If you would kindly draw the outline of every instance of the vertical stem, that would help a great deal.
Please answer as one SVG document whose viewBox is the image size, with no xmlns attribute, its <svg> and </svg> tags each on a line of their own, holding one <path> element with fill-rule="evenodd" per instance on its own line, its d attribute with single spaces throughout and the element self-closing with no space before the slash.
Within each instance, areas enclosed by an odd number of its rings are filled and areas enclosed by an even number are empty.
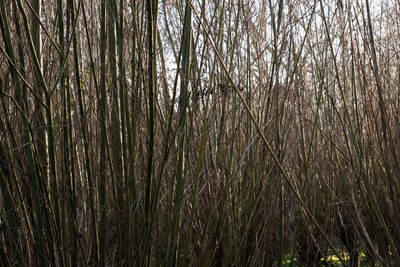
<svg viewBox="0 0 400 267">
<path fill-rule="evenodd" d="M 106 253 L 105 249 L 106 245 L 105 235 L 106 219 L 105 217 L 106 213 L 106 201 L 105 197 L 106 191 L 106 166 L 107 140 L 106 128 L 107 118 L 107 108 L 106 85 L 106 62 L 105 58 L 106 42 L 106 11 L 105 0 L 101 0 L 100 31 L 100 76 L 100 99 L 99 104 L 100 136 L 100 156 L 99 169 L 100 179 L 98 184 L 99 188 L 99 208 L 100 212 L 99 233 L 99 245 L 97 255 L 97 260 L 101 267 L 106 265 Z"/>
<path fill-rule="evenodd" d="M 145 189 L 145 208 L 146 242 L 143 260 L 145 260 L 145 265 L 150 264 L 149 259 L 150 261 L 151 250 L 149 243 L 151 239 L 150 218 L 150 205 L 153 177 L 153 164 L 155 133 L 155 100 L 157 79 L 156 74 L 157 71 L 156 66 L 156 48 L 157 42 L 156 37 L 158 4 L 158 0 L 146 0 L 147 26 L 147 36 L 148 58 L 148 134 L 147 157 L 146 184 Z"/>
<path fill-rule="evenodd" d="M 179 104 L 179 108 L 180 118 L 177 135 L 178 141 L 178 160 L 176 174 L 176 185 L 174 205 L 174 210 L 171 233 L 170 234 L 170 241 L 167 262 L 167 266 L 176 266 L 178 263 L 177 255 L 180 238 L 179 234 L 179 230 L 181 222 L 181 208 L 184 190 L 184 186 L 185 168 L 184 170 L 185 158 L 184 154 L 185 150 L 185 139 L 186 117 L 186 108 L 188 104 L 188 90 L 190 70 L 190 60 L 191 38 L 191 9 L 190 0 L 186 0 L 186 5 L 183 29 L 182 46 L 182 57 L 181 68 L 182 68 L 180 89 Z"/>
</svg>

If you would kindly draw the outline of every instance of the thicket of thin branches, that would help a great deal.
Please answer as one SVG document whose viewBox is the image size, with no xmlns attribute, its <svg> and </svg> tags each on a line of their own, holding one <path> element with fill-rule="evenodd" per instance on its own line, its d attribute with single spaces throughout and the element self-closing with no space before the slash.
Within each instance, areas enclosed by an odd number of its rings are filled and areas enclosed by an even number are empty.
<svg viewBox="0 0 400 267">
<path fill-rule="evenodd" d="M 67 1 L 1 0 L 0 9 L 0 265 L 5 266 L 103 266 L 107 265 L 142 266 L 281 266 L 288 258 L 300 266 L 318 266 L 326 263 L 327 256 L 336 255 L 343 265 L 356 266 L 361 259 L 372 265 L 395 266 L 400 264 L 400 146 L 400 113 L 399 2 L 390 0 L 375 1 L 229 0 L 216 1 L 194 0 L 179 1 L 75 0 Z"/>
</svg>

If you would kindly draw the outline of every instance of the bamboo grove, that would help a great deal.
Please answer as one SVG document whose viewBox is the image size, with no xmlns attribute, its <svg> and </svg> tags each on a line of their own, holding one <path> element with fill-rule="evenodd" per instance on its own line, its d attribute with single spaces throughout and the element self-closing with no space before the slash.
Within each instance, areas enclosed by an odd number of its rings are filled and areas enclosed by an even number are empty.
<svg viewBox="0 0 400 267">
<path fill-rule="evenodd" d="M 329 256 L 335 256 L 344 266 L 357 266 L 361 260 L 372 266 L 400 266 L 400 49 L 400 2 L 392 0 L 311 0 L 211 0 L 68 0 L 0 0 L 0 266 L 282 266 L 286 258 L 300 266 L 323 266 Z"/>
</svg>

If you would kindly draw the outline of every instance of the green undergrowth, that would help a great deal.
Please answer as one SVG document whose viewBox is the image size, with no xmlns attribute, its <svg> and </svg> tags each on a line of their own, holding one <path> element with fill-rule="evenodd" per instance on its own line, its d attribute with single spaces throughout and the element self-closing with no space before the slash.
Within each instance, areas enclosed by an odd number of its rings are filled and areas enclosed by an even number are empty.
<svg viewBox="0 0 400 267">
<path fill-rule="evenodd" d="M 344 266 L 336 255 L 330 254 L 328 257 L 320 259 L 320 266 Z M 293 267 L 303 266 L 303 264 L 299 263 L 299 262 L 297 257 L 292 255 L 293 254 L 289 254 L 284 257 L 282 264 L 282 266 Z M 367 261 L 366 255 L 363 253 L 361 253 L 358 260 L 359 260 L 359 267 L 368 266 L 381 266 L 378 264 L 371 264 L 373 263 Z M 350 262 L 349 261 L 349 257 L 347 254 L 343 252 L 342 255 L 342 260 L 346 263 Z"/>
</svg>

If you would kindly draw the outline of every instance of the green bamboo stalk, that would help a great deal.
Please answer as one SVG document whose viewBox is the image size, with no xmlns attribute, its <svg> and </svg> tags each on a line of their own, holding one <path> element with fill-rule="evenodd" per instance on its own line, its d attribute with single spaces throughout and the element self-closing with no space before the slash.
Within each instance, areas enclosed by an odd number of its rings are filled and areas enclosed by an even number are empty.
<svg viewBox="0 0 400 267">
<path fill-rule="evenodd" d="M 178 80 L 180 73 L 178 70 L 175 77 L 172 93 L 171 103 L 169 106 L 169 112 L 167 125 L 165 128 L 165 140 L 163 145 L 162 156 L 162 160 L 159 169 L 160 169 L 157 178 L 156 182 L 154 186 L 154 192 L 152 195 L 152 201 L 150 223 L 150 229 L 152 229 L 155 221 L 157 219 L 156 216 L 157 211 L 160 192 L 163 180 L 163 176 L 165 173 L 165 168 L 170 155 L 174 147 L 177 133 L 177 129 L 173 129 L 173 122 L 175 109 L 175 105 L 177 98 L 177 92 Z M 182 55 L 182 46 L 178 55 L 178 63 Z M 172 200 L 170 198 L 168 201 L 168 205 L 171 205 Z M 179 118 L 177 123 L 179 126 L 179 121 L 183 118 Z"/>
<path fill-rule="evenodd" d="M 278 16 L 275 23 L 275 15 L 271 1 L 269 1 L 272 25 L 273 35 L 273 42 L 274 46 L 273 51 L 273 56 L 272 69 L 270 81 L 270 87 L 275 86 L 275 111 L 276 143 L 276 153 L 277 157 L 281 162 L 281 150 L 280 146 L 281 142 L 281 121 L 279 111 L 279 100 L 280 68 L 280 59 L 278 55 L 278 41 L 283 9 L 283 1 L 279 0 Z M 282 266 L 283 254 L 283 245 L 284 223 L 284 184 L 281 178 L 279 188 L 279 218 L 278 241 L 278 247 L 277 260 L 278 266 Z M 275 76 L 275 82 L 273 82 L 273 76 Z"/>
<path fill-rule="evenodd" d="M 100 31 L 100 86 L 99 104 L 98 108 L 99 112 L 100 130 L 100 156 L 99 169 L 100 179 L 98 183 L 100 220 L 98 229 L 99 235 L 97 258 L 94 262 L 102 266 L 106 266 L 106 241 L 105 237 L 106 227 L 106 176 L 107 178 L 106 169 L 107 137 L 106 129 L 107 117 L 106 77 L 106 60 L 105 56 L 106 46 L 106 5 L 105 0 L 101 0 Z"/>
<path fill-rule="evenodd" d="M 128 190 L 129 182 L 128 173 L 130 172 L 129 167 L 128 150 L 127 131 L 129 124 L 129 120 L 130 116 L 126 99 L 128 98 L 125 84 L 126 78 L 126 69 L 124 63 L 124 23 L 124 1 L 120 0 L 119 5 L 119 20 L 116 27 L 117 37 L 118 54 L 119 84 L 120 117 L 121 121 L 121 133 L 123 165 L 123 179 L 121 182 L 121 187 L 118 206 L 119 204 L 124 224 L 121 225 L 119 238 L 120 242 L 120 249 L 122 255 L 121 260 L 127 258 L 129 252 L 123 248 L 127 248 L 128 243 L 125 237 L 128 229 L 129 219 L 127 216 L 127 210 L 129 206 Z"/>
<path fill-rule="evenodd" d="M 136 209 L 137 200 L 136 177 L 135 173 L 136 161 L 135 145 L 134 138 L 136 141 L 137 135 L 135 120 L 136 109 L 135 103 L 137 102 L 138 94 L 137 88 L 139 83 L 136 82 L 137 74 L 136 70 L 137 68 L 137 60 L 136 56 L 137 42 L 136 2 L 131 0 L 132 23 L 133 27 L 132 32 L 132 46 L 131 69 L 132 94 L 131 99 L 131 108 L 132 116 L 129 117 L 129 106 L 128 99 L 125 97 L 126 120 L 128 151 L 129 172 L 127 172 L 126 183 L 128 188 L 126 192 L 128 197 L 128 205 L 126 213 L 127 225 L 127 230 L 125 236 L 125 261 L 124 265 L 127 266 L 132 262 L 132 252 L 134 248 L 133 245 L 138 243 L 138 223 Z"/>
<path fill-rule="evenodd" d="M 128 213 L 129 205 L 129 175 L 130 171 L 129 168 L 128 149 L 129 151 L 127 136 L 128 131 L 130 131 L 129 118 L 130 116 L 126 99 L 128 98 L 125 84 L 126 78 L 124 59 L 124 34 L 123 36 L 124 28 L 124 1 L 120 0 L 119 5 L 119 20 L 116 26 L 117 40 L 118 54 L 119 84 L 119 97 L 120 109 L 121 129 L 122 151 L 123 162 L 122 163 L 123 179 L 121 182 L 121 188 L 119 198 L 119 202 L 117 203 L 121 210 L 122 224 L 120 228 L 119 242 L 121 254 L 120 261 L 126 263 L 130 262 L 129 257 L 128 242 L 127 235 L 129 238 L 129 211 Z"/>
<path fill-rule="evenodd" d="M 116 32 L 117 14 L 116 1 L 112 0 L 109 0 L 107 5 L 108 11 L 107 27 L 108 41 L 108 61 L 110 66 L 111 82 L 111 90 L 112 94 L 111 99 L 111 133 L 110 140 L 112 148 L 112 170 L 114 174 L 113 179 L 114 192 L 117 203 L 121 204 L 120 198 L 121 194 L 122 182 L 124 178 L 122 166 L 121 134 L 120 127 L 120 109 L 118 84 L 116 54 Z M 119 34 L 118 38 L 123 38 L 123 36 Z"/>
<path fill-rule="evenodd" d="M 73 144 L 69 144 L 69 132 L 71 127 L 65 126 L 63 129 L 63 149 L 64 165 L 62 171 L 62 177 L 64 177 L 71 182 L 72 176 L 72 169 L 70 166 L 70 148 Z M 60 80 L 60 89 L 62 96 L 62 100 L 63 106 L 62 110 L 63 124 L 68 126 L 68 100 L 67 98 L 68 92 L 67 92 L 65 75 L 63 74 Z M 62 2 L 59 0 L 57 1 L 58 31 L 58 41 L 62 49 L 64 49 L 64 32 L 63 9 Z M 70 235 L 72 238 L 76 237 L 72 227 L 74 224 L 70 222 L 70 226 L 68 235 L 66 231 L 62 234 L 66 236 Z M 66 214 L 66 205 L 60 205 L 61 214 Z M 60 55 L 59 60 L 60 70 L 62 67 L 63 61 L 64 59 L 62 55 Z M 62 184 L 63 189 L 61 193 L 62 194 L 61 198 L 65 197 L 65 184 Z M 65 237 L 63 247 L 68 247 L 67 239 Z M 65 267 L 67 261 L 66 257 L 61 260 L 63 260 L 63 264 Z M 61 227 L 64 231 L 65 226 Z M 62 224 L 66 224 L 63 221 Z M 73 215 L 70 217 L 73 218 Z M 75 244 L 75 242 L 72 243 Z"/>
<path fill-rule="evenodd" d="M 118 55 L 122 56 L 120 52 L 122 48 L 123 36 L 119 26 L 116 1 L 112 0 L 109 0 L 107 5 L 109 17 L 107 21 L 108 47 L 108 61 L 110 65 L 111 83 L 110 82 L 112 95 L 111 96 L 111 134 L 110 139 L 112 150 L 112 171 L 115 205 L 115 216 L 122 218 L 123 206 L 123 198 L 122 191 L 124 182 L 123 153 L 122 149 L 121 120 L 125 116 L 122 114 L 123 98 L 123 92 L 120 78 L 122 77 L 121 66 L 123 58 L 119 57 L 119 72 L 121 75 L 118 76 L 116 55 L 117 56 L 116 46 L 118 45 Z M 122 224 L 117 224 L 117 235 L 119 240 L 120 246 L 122 246 Z M 120 10 L 120 14 L 123 14 L 123 10 Z M 121 248 L 120 249 L 123 254 L 123 249 Z"/>
<path fill-rule="evenodd" d="M 182 70 L 181 77 L 179 101 L 179 108 L 180 118 L 177 135 L 178 141 L 178 158 L 176 174 L 176 184 L 174 204 L 174 211 L 167 259 L 167 266 L 177 266 L 179 244 L 180 244 L 179 230 L 181 222 L 181 208 L 183 197 L 185 171 L 184 167 L 185 161 L 184 157 L 185 145 L 186 110 L 188 103 L 188 90 L 190 74 L 190 61 L 191 39 L 191 11 L 190 0 L 186 0 L 185 13 L 183 28 L 182 45 L 182 59 L 181 66 Z"/>
<path fill-rule="evenodd" d="M 144 249 L 144 253 L 142 261 L 142 265 L 150 265 L 151 248 L 149 244 L 152 237 L 152 229 L 150 228 L 151 222 L 150 201 L 152 197 L 153 171 L 153 165 L 155 134 L 155 103 L 157 78 L 156 75 L 157 70 L 156 67 L 156 50 L 157 42 L 156 37 L 158 5 L 158 0 L 146 0 L 147 27 L 148 71 L 148 78 L 147 82 L 148 90 L 148 134 L 147 157 L 145 192 L 145 224 L 146 228 L 145 235 L 146 239 Z"/>
<path fill-rule="evenodd" d="M 74 16 L 75 10 L 74 2 L 70 1 L 68 6 L 69 8 L 69 15 L 71 23 L 73 26 L 71 36 L 72 40 L 73 58 L 75 77 L 75 84 L 76 94 L 78 98 L 78 107 L 80 118 L 84 157 L 84 161 L 89 191 L 92 191 L 93 186 L 91 164 L 91 158 L 89 154 L 89 147 L 87 123 L 83 98 L 83 86 L 81 80 L 81 76 L 80 65 L 78 57 L 79 53 L 78 48 L 78 43 L 75 28 L 75 20 L 78 19 Z M 72 242 L 72 250 L 71 261 L 72 265 L 77 264 L 78 242 L 77 236 L 78 232 L 75 226 L 75 219 L 77 215 L 76 182 L 73 171 L 71 174 L 70 187 L 70 204 L 72 213 L 73 223 L 71 226 L 71 236 L 73 233 Z M 91 219 L 92 217 L 91 225 L 94 229 L 91 230 L 93 233 L 91 242 L 94 243 L 94 253 L 97 251 L 96 226 L 94 222 L 94 205 L 93 192 L 89 192 L 89 204 L 91 212 Z M 84 16 L 84 22 L 86 18 L 84 12 L 84 4 L 79 3 L 77 9 L 76 16 L 79 16 L 79 11 L 82 5 L 82 12 Z M 71 106 L 71 97 L 69 88 L 68 87 L 67 96 L 69 109 Z M 69 110 L 69 120 L 72 125 L 71 116 L 71 111 Z M 71 146 L 70 150 L 73 151 L 73 140 L 71 139 Z M 72 132 L 70 132 L 70 139 L 72 136 Z"/>
<path fill-rule="evenodd" d="M 184 250 L 185 248 L 184 257 L 186 257 L 186 262 L 189 262 L 191 266 L 193 259 L 189 260 L 189 246 L 192 236 L 194 229 L 194 221 L 196 216 L 196 212 L 198 207 L 198 194 L 200 182 L 200 172 L 204 162 L 207 140 L 207 134 L 209 126 L 207 122 L 207 118 L 210 101 L 210 93 L 206 97 L 206 102 L 204 106 L 204 110 L 203 114 L 201 132 L 201 137 L 199 145 L 199 151 L 196 156 L 197 160 L 194 173 L 193 174 L 193 179 L 194 183 L 192 187 L 191 194 L 191 204 L 190 215 L 188 223 L 189 227 L 184 246 L 183 245 Z M 192 71 L 193 75 L 197 70 L 197 77 L 201 77 L 203 71 L 201 66 L 203 66 L 205 55 L 206 50 L 206 46 L 204 45 L 202 50 L 201 57 L 201 61 L 199 66 L 193 67 Z M 196 49 L 198 42 L 200 36 L 198 34 L 196 41 L 194 41 L 193 30 L 191 30 L 192 48 L 192 59 L 196 54 Z M 205 0 L 203 0 L 200 7 L 202 15 L 205 11 Z M 198 25 L 197 31 L 198 33 L 200 25 Z"/>
<path fill-rule="evenodd" d="M 91 237 L 93 245 L 93 253 L 89 253 L 92 255 L 93 263 L 95 263 L 99 258 L 99 238 L 96 223 L 96 215 L 95 202 L 96 198 L 95 193 L 96 184 L 93 178 L 91 167 L 89 155 L 89 147 L 87 146 L 85 149 L 85 162 L 87 173 L 88 184 L 89 190 L 89 205 L 90 209 L 91 229 Z M 90 62 L 91 72 L 94 82 L 96 93 L 99 99 L 101 99 L 99 87 L 96 74 L 94 67 L 95 67 L 93 59 L 92 47 L 90 42 L 89 33 L 85 8 L 85 6 L 83 3 L 82 9 L 86 34 L 88 46 Z M 100 122 L 101 127 L 103 127 L 102 123 L 105 122 Z M 81 112 L 81 119 L 84 118 Z M 89 144 L 86 142 L 83 143 L 87 145 Z"/>
</svg>

